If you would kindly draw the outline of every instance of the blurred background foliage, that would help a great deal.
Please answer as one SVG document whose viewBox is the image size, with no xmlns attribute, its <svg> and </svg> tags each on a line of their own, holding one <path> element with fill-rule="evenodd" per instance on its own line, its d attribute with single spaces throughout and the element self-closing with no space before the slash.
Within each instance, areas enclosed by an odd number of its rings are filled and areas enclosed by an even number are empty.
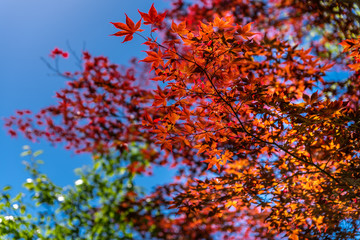
<svg viewBox="0 0 360 240">
<path fill-rule="evenodd" d="M 141 152 L 142 147 L 132 144 L 127 151 L 116 157 L 93 155 L 94 164 L 75 170 L 78 177 L 73 186 L 62 187 L 57 185 L 45 174 L 39 171 L 39 165 L 44 163 L 37 157 L 43 152 L 39 151 L 33 152 L 29 146 L 24 146 L 24 151 L 21 155 L 29 159 L 23 162 L 30 176 L 23 185 L 24 190 L 15 196 L 10 196 L 10 186 L 4 187 L 0 198 L 0 236 L 4 239 L 133 239 L 140 235 L 131 220 L 142 218 L 149 213 L 160 214 L 160 210 L 153 206 L 132 203 L 139 202 L 144 190 L 134 184 L 134 179 L 139 173 L 126 171 L 128 164 L 136 162 L 144 166 L 148 165 Z M 155 226 L 147 230 L 156 232 Z"/>
</svg>

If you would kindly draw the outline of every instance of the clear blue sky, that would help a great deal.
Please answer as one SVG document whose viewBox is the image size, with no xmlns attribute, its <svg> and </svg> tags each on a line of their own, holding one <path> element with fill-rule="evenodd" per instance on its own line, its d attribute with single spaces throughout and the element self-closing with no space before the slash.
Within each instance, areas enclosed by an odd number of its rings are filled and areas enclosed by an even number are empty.
<svg viewBox="0 0 360 240">
<path fill-rule="evenodd" d="M 41 158 L 46 164 L 40 169 L 56 183 L 62 185 L 72 184 L 75 178 L 73 170 L 91 162 L 89 154 L 76 155 L 60 146 L 55 147 L 45 141 L 38 143 L 33 143 L 23 137 L 11 138 L 7 133 L 2 119 L 11 115 L 18 109 L 28 109 L 36 112 L 42 108 L 55 103 L 55 91 L 65 86 L 65 80 L 54 75 L 39 58 L 43 57 L 47 58 L 50 51 L 56 47 L 67 50 L 67 41 L 77 53 L 81 53 L 83 46 L 93 55 L 103 55 L 108 57 L 112 62 L 125 65 L 132 56 L 142 57 L 146 54 L 141 52 L 141 39 L 135 37 L 133 42 L 121 44 L 122 38 L 108 36 L 117 30 L 109 22 L 125 21 L 125 12 L 136 21 L 140 18 L 137 9 L 146 13 L 154 1 L 155 7 L 160 10 L 167 6 L 163 1 L 134 0 L 129 1 L 119 0 L 108 0 L 104 1 L 90 0 L 0 0 L 0 53 L 1 57 L 0 72 L 0 116 L 1 120 L 0 135 L 0 187 L 7 185 L 14 185 L 14 191 L 20 190 L 21 185 L 28 176 L 22 163 L 23 159 L 20 155 L 23 145 L 30 145 L 34 150 L 43 149 L 44 153 Z M 147 186 L 168 181 L 171 174 L 165 169 L 156 170 L 161 178 L 146 179 Z M 62 70 L 75 70 L 75 59 L 71 57 L 67 60 L 61 60 L 60 65 Z"/>
</svg>

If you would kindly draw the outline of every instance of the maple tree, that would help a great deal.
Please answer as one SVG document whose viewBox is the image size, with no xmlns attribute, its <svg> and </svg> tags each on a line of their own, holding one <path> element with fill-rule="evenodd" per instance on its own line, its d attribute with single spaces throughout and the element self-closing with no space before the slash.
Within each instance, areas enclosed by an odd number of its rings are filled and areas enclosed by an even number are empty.
<svg viewBox="0 0 360 240">
<path fill-rule="evenodd" d="M 123 43 L 132 40 L 134 36 L 142 37 L 148 49 L 145 58 L 127 68 L 110 63 L 106 57 L 93 57 L 87 52 L 83 53 L 83 70 L 62 75 L 69 79 L 68 86 L 57 93 L 58 104 L 44 109 L 33 116 L 30 111 L 17 111 L 18 115 L 5 120 L 11 135 L 16 135 L 15 127 L 29 139 L 45 138 L 51 142 L 66 142 L 66 149 L 104 155 L 127 152 L 129 144 L 146 144 L 147 148 L 142 149 L 142 155 L 151 166 L 165 165 L 177 168 L 178 173 L 174 182 L 159 187 L 152 193 L 131 203 L 139 205 L 149 203 L 152 209 L 162 208 L 165 214 L 160 218 L 151 214 L 136 219 L 131 223 L 145 233 L 150 231 L 152 237 L 161 239 L 258 238 L 268 239 L 286 236 L 291 239 L 355 238 L 359 232 L 360 137 L 359 126 L 359 40 L 353 37 L 360 35 L 359 22 L 359 4 L 355 1 L 296 1 L 204 0 L 197 3 L 187 3 L 177 0 L 170 11 L 159 13 L 153 4 L 148 13 L 138 11 L 145 23 L 151 27 L 148 35 L 141 33 L 141 19 L 136 24 L 126 15 L 125 23 L 112 22 L 120 31 L 113 36 L 125 37 Z M 332 81 L 326 73 L 337 68 L 349 72 L 351 76 L 342 81 Z M 125 167 L 130 173 L 151 174 L 151 169 L 135 161 Z M 67 57 L 62 50 L 56 49 L 51 54 Z M 340 51 L 340 46 L 352 54 L 348 57 Z"/>
</svg>

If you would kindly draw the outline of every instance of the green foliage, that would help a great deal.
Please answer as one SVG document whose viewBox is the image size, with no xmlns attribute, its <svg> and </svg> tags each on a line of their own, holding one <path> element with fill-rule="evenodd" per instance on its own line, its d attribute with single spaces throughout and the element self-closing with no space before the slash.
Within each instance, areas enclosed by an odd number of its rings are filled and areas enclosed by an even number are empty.
<svg viewBox="0 0 360 240">
<path fill-rule="evenodd" d="M 134 179 L 137 173 L 128 171 L 127 166 L 135 161 L 145 166 L 147 164 L 142 155 L 141 148 L 132 145 L 129 151 L 121 154 L 121 156 L 111 157 L 94 156 L 93 166 L 88 166 L 74 170 L 79 178 L 73 186 L 60 187 L 53 183 L 46 174 L 39 172 L 38 168 L 42 161 L 36 158 L 43 152 L 39 151 L 33 152 L 28 146 L 24 146 L 24 152 L 20 155 L 30 157 L 30 161 L 25 161 L 26 169 L 31 175 L 22 186 L 27 190 L 13 197 L 9 194 L 10 186 L 3 188 L 0 199 L 0 239 L 132 239 L 136 236 L 136 232 L 132 227 L 132 222 L 126 217 L 137 210 L 128 204 L 126 210 L 119 211 L 119 206 L 127 202 L 130 196 L 134 197 L 141 193 L 141 189 L 134 184 Z"/>
</svg>

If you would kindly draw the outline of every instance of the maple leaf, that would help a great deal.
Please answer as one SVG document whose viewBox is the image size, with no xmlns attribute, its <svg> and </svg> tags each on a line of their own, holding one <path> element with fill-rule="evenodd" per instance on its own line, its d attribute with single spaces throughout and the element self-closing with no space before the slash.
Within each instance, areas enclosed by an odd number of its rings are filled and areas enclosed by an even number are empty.
<svg viewBox="0 0 360 240">
<path fill-rule="evenodd" d="M 354 71 L 358 71 L 360 68 L 360 63 L 356 63 L 354 64 L 350 64 L 348 65 L 350 69 Z"/>
<path fill-rule="evenodd" d="M 171 28 L 173 32 L 178 34 L 180 35 L 184 35 L 188 33 L 188 30 L 186 28 L 186 21 L 184 21 L 178 24 L 178 26 L 173 20 L 172 23 Z"/>
<path fill-rule="evenodd" d="M 251 26 L 253 22 L 251 22 L 247 24 L 244 27 L 238 26 L 237 33 L 243 37 L 243 38 L 248 39 L 248 38 L 253 36 L 254 35 L 259 33 L 256 33 L 250 32 Z"/>
<path fill-rule="evenodd" d="M 156 9 L 154 6 L 154 4 L 153 3 L 148 13 L 141 12 L 139 9 L 138 11 L 144 20 L 145 21 L 144 24 L 147 25 L 152 24 L 156 25 L 160 25 L 161 23 L 164 19 L 166 15 L 166 12 L 162 13 L 163 14 L 158 14 Z"/>
<path fill-rule="evenodd" d="M 162 57 L 163 55 L 160 49 L 159 48 L 158 52 L 150 51 L 145 51 L 148 55 L 147 57 L 142 60 L 138 61 L 141 62 L 145 62 L 152 63 L 152 67 L 150 71 L 155 68 L 157 68 L 160 64 L 163 65 L 163 61 Z"/>
<path fill-rule="evenodd" d="M 339 43 L 344 49 L 342 50 L 345 52 L 350 50 L 348 49 L 350 49 L 354 46 L 356 45 L 356 39 L 347 39 Z"/>
<path fill-rule="evenodd" d="M 148 45 L 150 49 L 154 49 L 154 48 L 158 47 L 157 42 L 156 44 L 157 38 L 154 40 L 150 38 L 147 38 L 147 41 L 142 44 Z"/>
<path fill-rule="evenodd" d="M 214 157 L 201 161 L 204 162 L 208 163 L 208 168 L 206 169 L 210 169 L 215 165 L 217 168 L 219 172 L 221 168 L 221 167 L 219 163 L 219 160 L 215 157 Z"/>
<path fill-rule="evenodd" d="M 114 36 L 125 36 L 125 38 L 123 42 L 122 43 L 129 41 L 133 39 L 133 34 L 136 32 L 140 32 L 144 31 L 143 29 L 139 29 L 141 25 L 141 18 L 135 25 L 133 21 L 125 14 L 126 16 L 126 24 L 118 22 L 117 23 L 111 22 L 116 28 L 117 28 L 122 30 L 115 33 L 111 35 Z"/>
<path fill-rule="evenodd" d="M 218 17 L 217 16 L 214 20 L 213 27 L 218 27 L 219 29 L 232 28 L 232 25 L 230 23 L 230 19 L 228 16 L 226 19 L 226 21 L 225 21 Z"/>
</svg>

